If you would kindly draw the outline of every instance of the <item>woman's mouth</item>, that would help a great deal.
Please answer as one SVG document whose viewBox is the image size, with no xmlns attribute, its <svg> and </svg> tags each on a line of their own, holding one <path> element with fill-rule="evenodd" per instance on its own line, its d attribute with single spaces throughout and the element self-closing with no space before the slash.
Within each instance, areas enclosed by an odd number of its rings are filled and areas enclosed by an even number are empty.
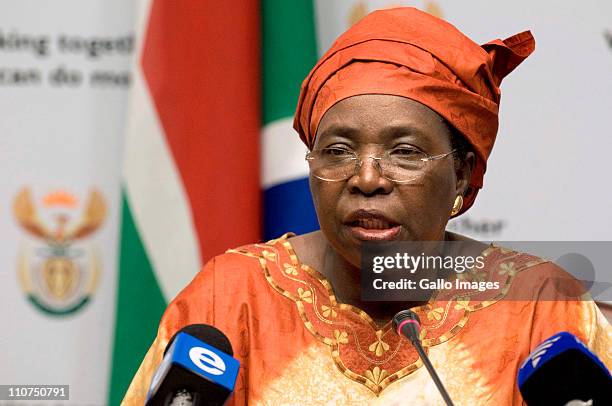
<svg viewBox="0 0 612 406">
<path fill-rule="evenodd" d="M 367 241 L 386 241 L 396 239 L 401 230 L 401 226 L 378 212 L 361 210 L 352 214 L 344 224 L 348 227 L 352 236 L 358 240 Z"/>
</svg>

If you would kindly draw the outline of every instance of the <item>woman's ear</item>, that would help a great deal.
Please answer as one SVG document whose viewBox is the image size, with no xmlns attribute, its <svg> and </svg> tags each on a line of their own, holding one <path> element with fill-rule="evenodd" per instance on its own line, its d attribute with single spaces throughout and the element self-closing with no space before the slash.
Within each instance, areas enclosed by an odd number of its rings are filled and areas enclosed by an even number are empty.
<svg viewBox="0 0 612 406">
<path fill-rule="evenodd" d="M 455 166 L 456 178 L 456 195 L 460 195 L 465 196 L 468 190 L 470 184 L 472 172 L 475 165 L 476 159 L 474 152 L 470 151 L 466 153 L 464 158 L 459 160 Z"/>
</svg>

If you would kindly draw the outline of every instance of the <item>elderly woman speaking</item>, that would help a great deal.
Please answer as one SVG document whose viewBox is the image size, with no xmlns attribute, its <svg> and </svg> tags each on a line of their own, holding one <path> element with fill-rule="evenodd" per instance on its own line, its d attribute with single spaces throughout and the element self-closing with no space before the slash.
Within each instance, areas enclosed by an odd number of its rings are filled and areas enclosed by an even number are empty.
<svg viewBox="0 0 612 406">
<path fill-rule="evenodd" d="M 443 401 L 412 345 L 393 330 L 391 319 L 398 310 L 412 308 L 422 322 L 420 340 L 456 405 L 518 405 L 523 403 L 515 380 L 521 363 L 542 340 L 559 331 L 571 331 L 610 364 L 610 329 L 591 300 L 538 300 L 537 296 L 521 302 L 501 300 L 524 283 L 527 274 L 535 295 L 545 290 L 546 275 L 557 272 L 553 264 L 536 257 L 493 246 L 483 248 L 484 266 L 480 278 L 501 282 L 501 296 L 433 298 L 424 302 L 367 302 L 361 300 L 360 261 L 364 241 L 461 241 L 467 238 L 445 231 L 449 219 L 470 209 L 482 185 L 485 169 L 497 132 L 501 80 L 533 52 L 536 43 L 529 31 L 479 46 L 445 21 L 412 8 L 395 8 L 371 13 L 339 37 L 304 80 L 293 125 L 309 150 L 306 158 L 310 168 L 310 185 L 321 230 L 300 237 L 289 233 L 269 242 L 239 247 L 213 259 L 173 301 L 162 318 L 157 337 L 126 394 L 125 403 L 141 404 L 168 342 L 175 332 L 188 324 L 203 323 L 215 326 L 227 335 L 242 366 L 230 404 L 302 405 L 310 404 L 440 405 Z"/>
</svg>

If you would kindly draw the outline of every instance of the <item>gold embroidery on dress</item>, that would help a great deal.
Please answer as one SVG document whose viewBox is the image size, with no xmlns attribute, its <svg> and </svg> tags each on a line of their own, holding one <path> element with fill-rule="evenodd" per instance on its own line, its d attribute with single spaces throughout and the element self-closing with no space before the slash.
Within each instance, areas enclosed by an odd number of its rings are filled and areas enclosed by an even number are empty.
<svg viewBox="0 0 612 406">
<path fill-rule="evenodd" d="M 429 321 L 433 320 L 440 321 L 442 318 L 443 313 L 444 315 L 444 308 L 440 307 L 429 310 L 427 313 L 427 317 Z"/>
<path fill-rule="evenodd" d="M 321 309 L 322 311 L 323 317 L 330 318 L 335 318 L 337 317 L 337 313 L 334 309 L 333 307 L 329 307 L 325 305 L 322 305 Z"/>
<path fill-rule="evenodd" d="M 347 333 L 343 331 L 341 332 L 338 330 L 334 330 L 334 334 L 336 341 L 336 343 L 344 344 L 348 344 L 348 335 Z"/>
<path fill-rule="evenodd" d="M 302 288 L 298 288 L 298 293 L 299 299 L 307 303 L 312 303 L 312 292 L 310 291 L 306 291 Z"/>
<path fill-rule="evenodd" d="M 511 262 L 503 262 L 500 264 L 499 271 L 498 271 L 500 275 L 502 275 L 506 274 L 510 276 L 512 276 L 516 275 L 517 271 L 514 267 L 514 262 L 509 261 Z"/>
<path fill-rule="evenodd" d="M 469 304 L 470 300 L 469 297 L 460 297 L 458 298 L 457 299 L 457 303 L 454 308 L 456 309 L 454 310 L 461 310 L 461 309 L 465 310 L 469 310 Z"/>
<path fill-rule="evenodd" d="M 371 344 L 368 349 L 370 352 L 374 352 L 376 356 L 380 357 L 381 356 L 387 351 L 391 348 L 389 346 L 383 339 L 383 331 L 379 329 L 376 333 L 376 341 Z"/>
<path fill-rule="evenodd" d="M 298 272 L 295 266 L 285 263 L 283 265 L 285 272 L 286 273 L 289 275 L 296 276 L 298 275 Z"/>
<path fill-rule="evenodd" d="M 379 385 L 382 380 L 388 375 L 388 373 L 385 369 L 381 370 L 378 366 L 376 367 L 375 367 L 371 370 L 367 370 L 366 373 L 366 377 L 376 385 Z"/>
</svg>

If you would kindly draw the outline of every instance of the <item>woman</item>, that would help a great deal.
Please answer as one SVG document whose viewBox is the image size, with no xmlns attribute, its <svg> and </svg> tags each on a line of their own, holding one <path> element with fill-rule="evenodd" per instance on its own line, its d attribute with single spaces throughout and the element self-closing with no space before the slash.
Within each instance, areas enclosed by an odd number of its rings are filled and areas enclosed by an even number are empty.
<svg viewBox="0 0 612 406">
<path fill-rule="evenodd" d="M 500 81 L 533 51 L 535 43 L 529 31 L 479 47 L 450 24 L 412 8 L 398 8 L 371 13 L 341 36 L 313 69 L 302 85 L 294 126 L 309 149 L 310 184 L 321 230 L 301 237 L 288 234 L 271 241 L 230 250 L 210 261 L 183 292 L 171 303 L 162 320 L 158 335 L 125 396 L 125 404 L 142 404 L 153 373 L 171 336 L 183 326 L 195 323 L 213 324 L 227 335 L 242 366 L 231 404 L 442 404 L 442 400 L 410 343 L 393 332 L 390 320 L 399 309 L 413 308 L 422 321 L 421 339 L 452 399 L 459 405 L 506 405 L 523 403 L 515 381 L 520 363 L 538 343 L 558 331 L 571 331 L 602 356 L 609 366 L 610 330 L 591 300 L 539 300 L 543 294 L 549 299 L 559 294 L 546 282 L 560 271 L 543 259 L 495 247 L 482 247 L 485 269 L 466 278 L 500 282 L 503 292 L 435 297 L 426 302 L 363 302 L 360 287 L 360 254 L 364 241 L 462 241 L 466 238 L 444 231 L 449 219 L 468 210 L 482 185 L 486 164 L 496 136 Z M 515 292 L 522 301 L 502 300 Z"/>
</svg>

